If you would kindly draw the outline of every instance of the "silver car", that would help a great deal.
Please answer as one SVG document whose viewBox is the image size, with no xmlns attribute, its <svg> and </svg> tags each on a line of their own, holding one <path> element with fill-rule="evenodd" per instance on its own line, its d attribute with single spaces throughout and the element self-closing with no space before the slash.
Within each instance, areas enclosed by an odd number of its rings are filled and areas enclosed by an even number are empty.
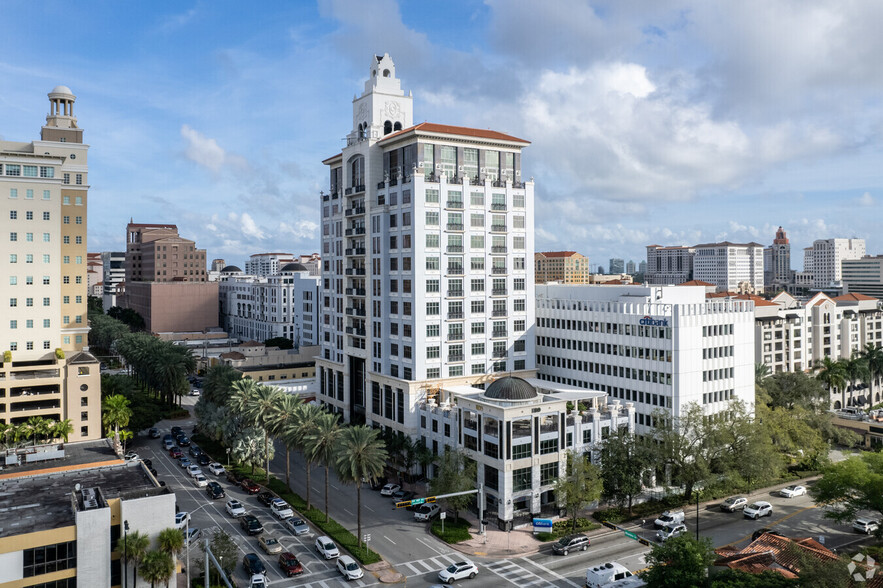
<svg viewBox="0 0 883 588">
<path fill-rule="evenodd" d="M 310 533 L 310 528 L 303 519 L 294 517 L 287 519 L 284 523 L 287 528 L 296 535 L 301 535 Z"/>
</svg>

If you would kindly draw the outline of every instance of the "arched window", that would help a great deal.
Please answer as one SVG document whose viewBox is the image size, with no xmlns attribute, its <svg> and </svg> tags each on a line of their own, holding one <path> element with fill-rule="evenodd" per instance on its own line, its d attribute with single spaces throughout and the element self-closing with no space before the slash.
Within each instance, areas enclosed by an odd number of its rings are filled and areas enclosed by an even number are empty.
<svg viewBox="0 0 883 588">
<path fill-rule="evenodd" d="M 402 130 L 402 123 L 400 122 L 396 122 L 395 124 L 394 122 L 394 126 L 393 130 L 395 131 L 399 131 Z"/>
<path fill-rule="evenodd" d="M 364 175 L 365 171 L 364 162 L 364 157 L 361 155 L 356 155 L 349 161 L 350 173 L 350 187 L 364 186 Z"/>
<path fill-rule="evenodd" d="M 387 120 L 384 124 L 384 135 L 388 134 L 392 132 L 392 125 L 391 121 Z"/>
<path fill-rule="evenodd" d="M 390 77 L 390 70 L 386 69 L 383 72 L 383 77 Z"/>
</svg>

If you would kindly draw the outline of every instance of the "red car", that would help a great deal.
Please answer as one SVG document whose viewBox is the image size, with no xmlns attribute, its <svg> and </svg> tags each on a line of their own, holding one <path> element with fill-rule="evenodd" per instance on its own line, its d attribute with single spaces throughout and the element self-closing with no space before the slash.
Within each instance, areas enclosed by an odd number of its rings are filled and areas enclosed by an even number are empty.
<svg viewBox="0 0 883 588">
<path fill-rule="evenodd" d="M 250 479 L 247 478 L 242 480 L 241 484 L 241 488 L 249 494 L 252 495 L 260 493 L 260 486 Z"/>
<path fill-rule="evenodd" d="M 289 577 L 303 574 L 304 570 L 303 567 L 295 555 L 289 552 L 284 552 L 280 554 L 278 561 L 279 566 L 286 574 Z"/>
<path fill-rule="evenodd" d="M 169 456 L 175 459 L 180 459 L 184 455 L 180 448 L 174 447 L 173 448 L 169 450 Z"/>
</svg>

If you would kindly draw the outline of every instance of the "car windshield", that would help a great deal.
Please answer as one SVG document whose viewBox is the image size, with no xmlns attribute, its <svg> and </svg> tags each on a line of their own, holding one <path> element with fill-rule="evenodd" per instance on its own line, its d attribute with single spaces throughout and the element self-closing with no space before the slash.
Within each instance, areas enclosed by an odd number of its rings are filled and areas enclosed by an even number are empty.
<svg viewBox="0 0 883 588">
<path fill-rule="evenodd" d="M 762 505 L 758 503 L 755 503 L 751 505 L 747 508 L 754 510 L 758 510 L 758 509 L 762 508 Z"/>
<path fill-rule="evenodd" d="M 458 566 L 455 564 L 453 564 L 447 568 L 446 571 L 450 573 L 454 573 L 458 571 Z"/>
<path fill-rule="evenodd" d="M 268 538 L 264 540 L 267 545 L 273 545 L 279 542 L 275 539 L 271 538 Z"/>
<path fill-rule="evenodd" d="M 331 550 L 335 548 L 334 544 L 330 542 L 324 544 L 324 548 L 327 550 Z"/>
<path fill-rule="evenodd" d="M 299 526 L 304 524 L 304 521 L 300 519 L 292 519 L 292 525 Z"/>
<path fill-rule="evenodd" d="M 358 569 L 358 565 L 353 562 L 346 565 L 346 569 L 351 571 L 354 570 Z"/>
<path fill-rule="evenodd" d="M 795 486 L 789 486 L 785 489 L 791 491 L 796 490 L 797 487 Z"/>
</svg>

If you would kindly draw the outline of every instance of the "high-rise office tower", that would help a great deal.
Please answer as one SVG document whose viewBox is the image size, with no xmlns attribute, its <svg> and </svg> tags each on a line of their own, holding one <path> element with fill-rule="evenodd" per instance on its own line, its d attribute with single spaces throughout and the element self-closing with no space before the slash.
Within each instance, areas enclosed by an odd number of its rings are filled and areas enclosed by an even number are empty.
<svg viewBox="0 0 883 588">
<path fill-rule="evenodd" d="M 535 358 L 533 327 L 534 272 L 533 257 L 534 185 L 521 177 L 521 151 L 529 142 L 495 131 L 427 123 L 413 125 L 412 96 L 402 91 L 393 61 L 388 55 L 372 57 L 363 93 L 353 100 L 352 127 L 342 152 L 325 160 L 330 175 L 329 192 L 322 195 L 322 281 L 320 293 L 320 401 L 344 416 L 345 421 L 364 421 L 416 435 L 419 424 L 414 404 L 437 388 L 440 382 L 470 384 L 487 382 L 504 373 L 534 374 Z"/>
<path fill-rule="evenodd" d="M 0 325 L 1 369 L 4 375 L 0 383 L 0 422 L 19 424 L 34 416 L 58 422 L 69 418 L 74 429 L 69 440 L 95 439 L 101 437 L 100 388 L 99 364 L 93 356 L 84 350 L 88 343 L 87 300 L 87 236 L 88 150 L 73 112 L 75 97 L 67 86 L 58 86 L 49 93 L 50 109 L 39 141 L 27 142 L 0 141 L 0 192 L 3 251 L 0 255 L 0 300 L 5 310 Z"/>
<path fill-rule="evenodd" d="M 620 274 L 624 273 L 625 269 L 625 263 L 623 259 L 617 258 L 610 258 L 609 263 L 609 274 Z"/>
</svg>

